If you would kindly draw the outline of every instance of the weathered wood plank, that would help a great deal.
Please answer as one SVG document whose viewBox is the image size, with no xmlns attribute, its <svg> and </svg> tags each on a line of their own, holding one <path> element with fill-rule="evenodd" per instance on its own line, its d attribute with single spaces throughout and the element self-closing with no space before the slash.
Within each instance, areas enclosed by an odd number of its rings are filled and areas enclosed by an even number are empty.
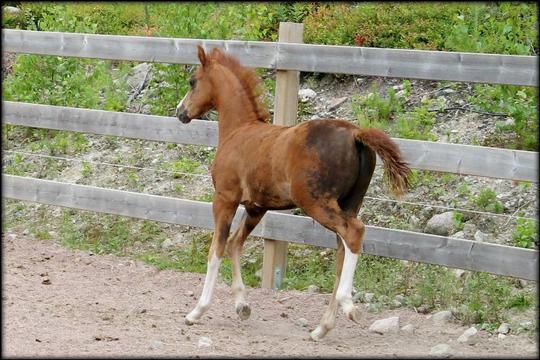
<svg viewBox="0 0 540 360">
<path fill-rule="evenodd" d="M 216 146 L 218 128 L 216 122 L 199 120 L 194 120 L 189 124 L 183 124 L 173 117 L 169 117 L 74 108 L 3 101 L 3 123 L 43 128 L 68 130 L 95 134 L 121 136 L 147 140 Z M 538 152 L 513 150 L 467 145 L 453 144 L 393 138 L 400 147 L 406 161 L 410 163 L 412 168 L 427 170 L 443 171 L 466 175 L 473 175 L 524 181 L 538 182 Z"/>
<path fill-rule="evenodd" d="M 285 69 L 330 73 L 339 73 L 390 77 L 487 83 L 538 86 L 538 56 L 499 55 L 493 54 L 450 52 L 419 50 L 317 45 L 279 43 L 278 49 L 279 55 L 278 67 Z"/>
<path fill-rule="evenodd" d="M 217 146 L 217 122 L 198 120 L 193 120 L 189 125 L 183 124 L 174 117 L 170 117 L 88 109 L 84 109 L 26 103 L 3 101 L 2 121 L 7 124 L 22 125 L 24 126 L 81 132 L 102 135 L 109 135 L 148 140 L 211 146 Z"/>
<path fill-rule="evenodd" d="M 149 62 L 185 64 L 199 64 L 197 53 L 197 45 L 201 45 L 206 50 L 210 50 L 215 47 L 222 49 L 240 58 L 245 66 L 268 68 L 275 68 L 275 50 L 276 44 L 272 42 L 256 42 L 252 41 L 187 39 L 155 37 L 108 35 L 21 30 L 2 29 L 3 51 L 32 54 L 66 56 L 74 57 Z"/>
<path fill-rule="evenodd" d="M 87 34 L 2 29 L 4 51 L 36 54 L 124 60 L 192 64 L 197 64 L 196 45 L 201 45 L 206 49 L 218 47 L 238 57 L 246 66 L 312 72 L 339 73 L 423 79 L 538 86 L 538 56 L 502 55 L 418 50 L 299 44 L 228 40 L 210 40 Z"/>
<path fill-rule="evenodd" d="M 2 196 L 7 198 L 138 218 L 210 229 L 213 228 L 211 204 L 202 202 L 80 185 L 2 174 L 3 186 Z M 369 254 L 485 272 L 538 281 L 538 250 L 533 250 L 412 232 L 388 229 L 367 225 L 362 251 Z M 270 211 L 254 230 L 253 235 L 273 239 L 332 248 L 336 247 L 335 234 L 321 226 L 311 218 Z M 240 206 L 232 225 L 237 226 L 244 210 Z"/>
</svg>

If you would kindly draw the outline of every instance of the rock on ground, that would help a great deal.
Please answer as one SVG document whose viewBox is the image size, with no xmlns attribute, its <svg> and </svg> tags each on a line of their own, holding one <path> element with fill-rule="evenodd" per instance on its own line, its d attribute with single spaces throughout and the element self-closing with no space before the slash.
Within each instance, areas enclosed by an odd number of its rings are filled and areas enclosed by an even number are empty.
<svg viewBox="0 0 540 360">
<path fill-rule="evenodd" d="M 447 322 L 451 319 L 452 315 L 452 312 L 448 310 L 443 310 L 445 311 L 440 311 L 432 315 L 432 320 L 435 322 Z"/>
<path fill-rule="evenodd" d="M 375 321 L 369 328 L 369 332 L 374 332 L 382 334 L 399 331 L 399 317 L 391 317 L 389 318 L 383 319 Z"/>
<path fill-rule="evenodd" d="M 498 333 L 502 334 L 506 334 L 510 331 L 511 327 L 512 326 L 508 323 L 502 323 L 497 330 Z"/>
<path fill-rule="evenodd" d="M 303 89 L 299 90 L 298 95 L 301 101 L 307 101 L 311 100 L 315 98 L 317 94 L 312 89 L 306 88 L 308 89 Z"/>
<path fill-rule="evenodd" d="M 203 336 L 201 336 L 198 341 L 198 347 L 200 348 L 204 348 L 211 347 L 213 343 L 211 339 L 207 337 Z"/>
<path fill-rule="evenodd" d="M 408 324 L 404 326 L 400 329 L 403 332 L 411 334 L 414 333 L 415 329 L 416 329 L 414 325 L 412 324 Z"/>
<path fill-rule="evenodd" d="M 476 343 L 478 339 L 476 335 L 478 331 L 475 327 L 471 327 L 465 331 L 457 340 L 458 342 L 467 344 L 472 345 Z"/>
<path fill-rule="evenodd" d="M 446 357 L 450 355 L 451 347 L 447 344 L 442 343 L 432 347 L 429 354 L 433 356 L 441 356 Z"/>
<path fill-rule="evenodd" d="M 434 215 L 427 223 L 425 228 L 425 232 L 427 233 L 444 236 L 448 236 L 455 231 L 454 216 L 454 211 L 449 211 L 441 214 Z"/>
</svg>

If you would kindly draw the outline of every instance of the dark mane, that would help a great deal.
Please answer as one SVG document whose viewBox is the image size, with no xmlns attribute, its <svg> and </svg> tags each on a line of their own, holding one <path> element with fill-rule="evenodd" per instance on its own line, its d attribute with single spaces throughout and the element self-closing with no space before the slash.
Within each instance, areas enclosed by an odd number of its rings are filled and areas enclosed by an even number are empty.
<svg viewBox="0 0 540 360">
<path fill-rule="evenodd" d="M 210 56 L 211 59 L 215 59 L 218 63 L 228 68 L 232 73 L 236 75 L 244 89 L 255 112 L 257 117 L 257 120 L 263 122 L 267 122 L 269 118 L 269 112 L 263 98 L 264 93 L 259 78 L 256 74 L 255 69 L 244 67 L 234 58 L 222 52 L 218 49 L 214 48 Z"/>
</svg>

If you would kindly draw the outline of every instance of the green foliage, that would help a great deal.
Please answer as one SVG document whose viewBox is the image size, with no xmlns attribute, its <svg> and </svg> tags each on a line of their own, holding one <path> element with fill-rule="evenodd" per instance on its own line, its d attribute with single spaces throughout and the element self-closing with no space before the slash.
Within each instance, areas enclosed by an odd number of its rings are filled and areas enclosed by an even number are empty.
<svg viewBox="0 0 540 360">
<path fill-rule="evenodd" d="M 435 120 L 433 112 L 428 111 L 427 106 L 422 106 L 416 107 L 407 112 L 403 112 L 406 97 L 410 94 L 411 88 L 411 83 L 407 80 L 403 82 L 403 92 L 400 97 L 396 96 L 396 92 L 393 88 L 389 88 L 385 97 L 382 97 L 375 86 L 373 86 L 371 92 L 364 96 L 354 95 L 352 99 L 352 110 L 356 118 L 356 123 L 362 127 L 372 127 L 382 129 L 389 132 L 391 135 L 403 138 L 423 140 L 436 140 L 436 137 L 430 132 Z"/>
<path fill-rule="evenodd" d="M 463 214 L 459 212 L 454 212 L 453 217 L 453 221 L 455 226 L 458 231 L 463 230 L 464 226 L 463 220 L 464 222 L 463 215 Z"/>
<path fill-rule="evenodd" d="M 512 235 L 512 237 L 515 246 L 526 248 L 531 248 L 537 239 L 537 224 L 535 220 L 526 219 L 518 218 L 516 221 L 516 227 Z"/>
<path fill-rule="evenodd" d="M 496 199 L 496 192 L 490 188 L 484 188 L 477 197 L 473 200 L 475 205 L 476 205 L 481 209 L 489 212 L 502 213 L 503 211 L 503 206 L 501 202 Z"/>
<path fill-rule="evenodd" d="M 185 157 L 171 163 L 163 163 L 161 167 L 165 170 L 174 172 L 173 177 L 176 179 L 184 177 L 184 173 L 196 173 L 198 169 L 201 165 L 199 162 L 186 157 Z"/>
<path fill-rule="evenodd" d="M 433 112 L 430 112 L 426 106 L 421 106 L 415 108 L 408 112 L 398 116 L 395 125 L 395 134 L 401 138 L 423 140 L 433 141 L 436 140 L 436 136 L 430 132 L 435 120 L 435 116 Z"/>
<path fill-rule="evenodd" d="M 206 193 L 202 195 L 198 196 L 197 200 L 199 201 L 208 202 L 212 202 L 213 200 L 214 194 L 213 190 L 212 192 Z"/>
<path fill-rule="evenodd" d="M 13 71 L 3 83 L 4 99 L 12 101 L 31 102 L 33 103 L 120 111 L 127 100 L 126 84 L 120 86 L 121 82 L 115 83 L 111 73 L 111 61 L 57 57 L 20 54 L 16 56 L 16 61 L 13 67 Z M 129 68 L 125 64 L 120 66 L 119 74 L 125 73 Z"/>
<path fill-rule="evenodd" d="M 474 86 L 474 95 L 469 98 L 470 103 L 478 105 L 482 109 L 486 111 L 506 114 L 513 120 L 509 123 L 504 122 L 500 122 L 497 127 L 499 132 L 506 132 L 510 131 L 513 135 L 514 141 L 513 148 L 527 150 L 538 151 L 538 113 L 537 109 L 538 95 L 537 89 L 528 87 L 505 85 L 487 85 L 483 84 Z M 508 146 L 506 143 L 500 145 Z"/>
<path fill-rule="evenodd" d="M 494 53 L 516 55 L 530 55 L 538 53 L 538 48 L 537 19 L 537 10 L 535 4 L 503 2 L 499 4 L 489 4 L 472 6 L 461 11 L 459 15 L 454 15 L 452 30 L 448 33 L 445 45 L 448 50 L 470 52 Z"/>
<path fill-rule="evenodd" d="M 375 85 L 373 85 L 371 91 L 365 96 L 354 95 L 352 99 L 352 109 L 354 114 L 356 115 L 358 124 L 363 127 L 372 127 L 382 129 L 386 129 L 390 120 L 394 119 L 396 113 L 401 111 L 402 107 L 402 102 L 396 97 L 396 93 L 393 88 L 389 88 L 387 91 L 386 97 L 382 97 L 379 93 Z"/>
</svg>

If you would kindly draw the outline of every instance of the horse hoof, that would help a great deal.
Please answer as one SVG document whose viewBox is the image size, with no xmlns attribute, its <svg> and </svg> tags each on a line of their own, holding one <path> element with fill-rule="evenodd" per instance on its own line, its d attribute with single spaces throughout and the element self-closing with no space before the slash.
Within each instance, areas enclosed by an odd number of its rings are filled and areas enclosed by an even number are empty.
<svg viewBox="0 0 540 360">
<path fill-rule="evenodd" d="M 184 321 L 186 325 L 190 326 L 195 324 L 196 322 L 196 320 L 192 319 L 189 318 L 189 316 L 188 314 L 185 318 L 185 321 Z"/>
<path fill-rule="evenodd" d="M 248 304 L 240 304 L 236 306 L 236 311 L 241 320 L 246 320 L 250 317 L 251 311 L 251 310 Z"/>
<path fill-rule="evenodd" d="M 319 325 L 316 329 L 310 332 L 310 338 L 315 341 L 319 341 L 323 339 L 327 332 Z"/>
<path fill-rule="evenodd" d="M 349 319 L 356 323 L 359 323 L 361 315 L 359 310 L 357 307 L 353 307 L 349 313 L 347 315 Z"/>
</svg>

